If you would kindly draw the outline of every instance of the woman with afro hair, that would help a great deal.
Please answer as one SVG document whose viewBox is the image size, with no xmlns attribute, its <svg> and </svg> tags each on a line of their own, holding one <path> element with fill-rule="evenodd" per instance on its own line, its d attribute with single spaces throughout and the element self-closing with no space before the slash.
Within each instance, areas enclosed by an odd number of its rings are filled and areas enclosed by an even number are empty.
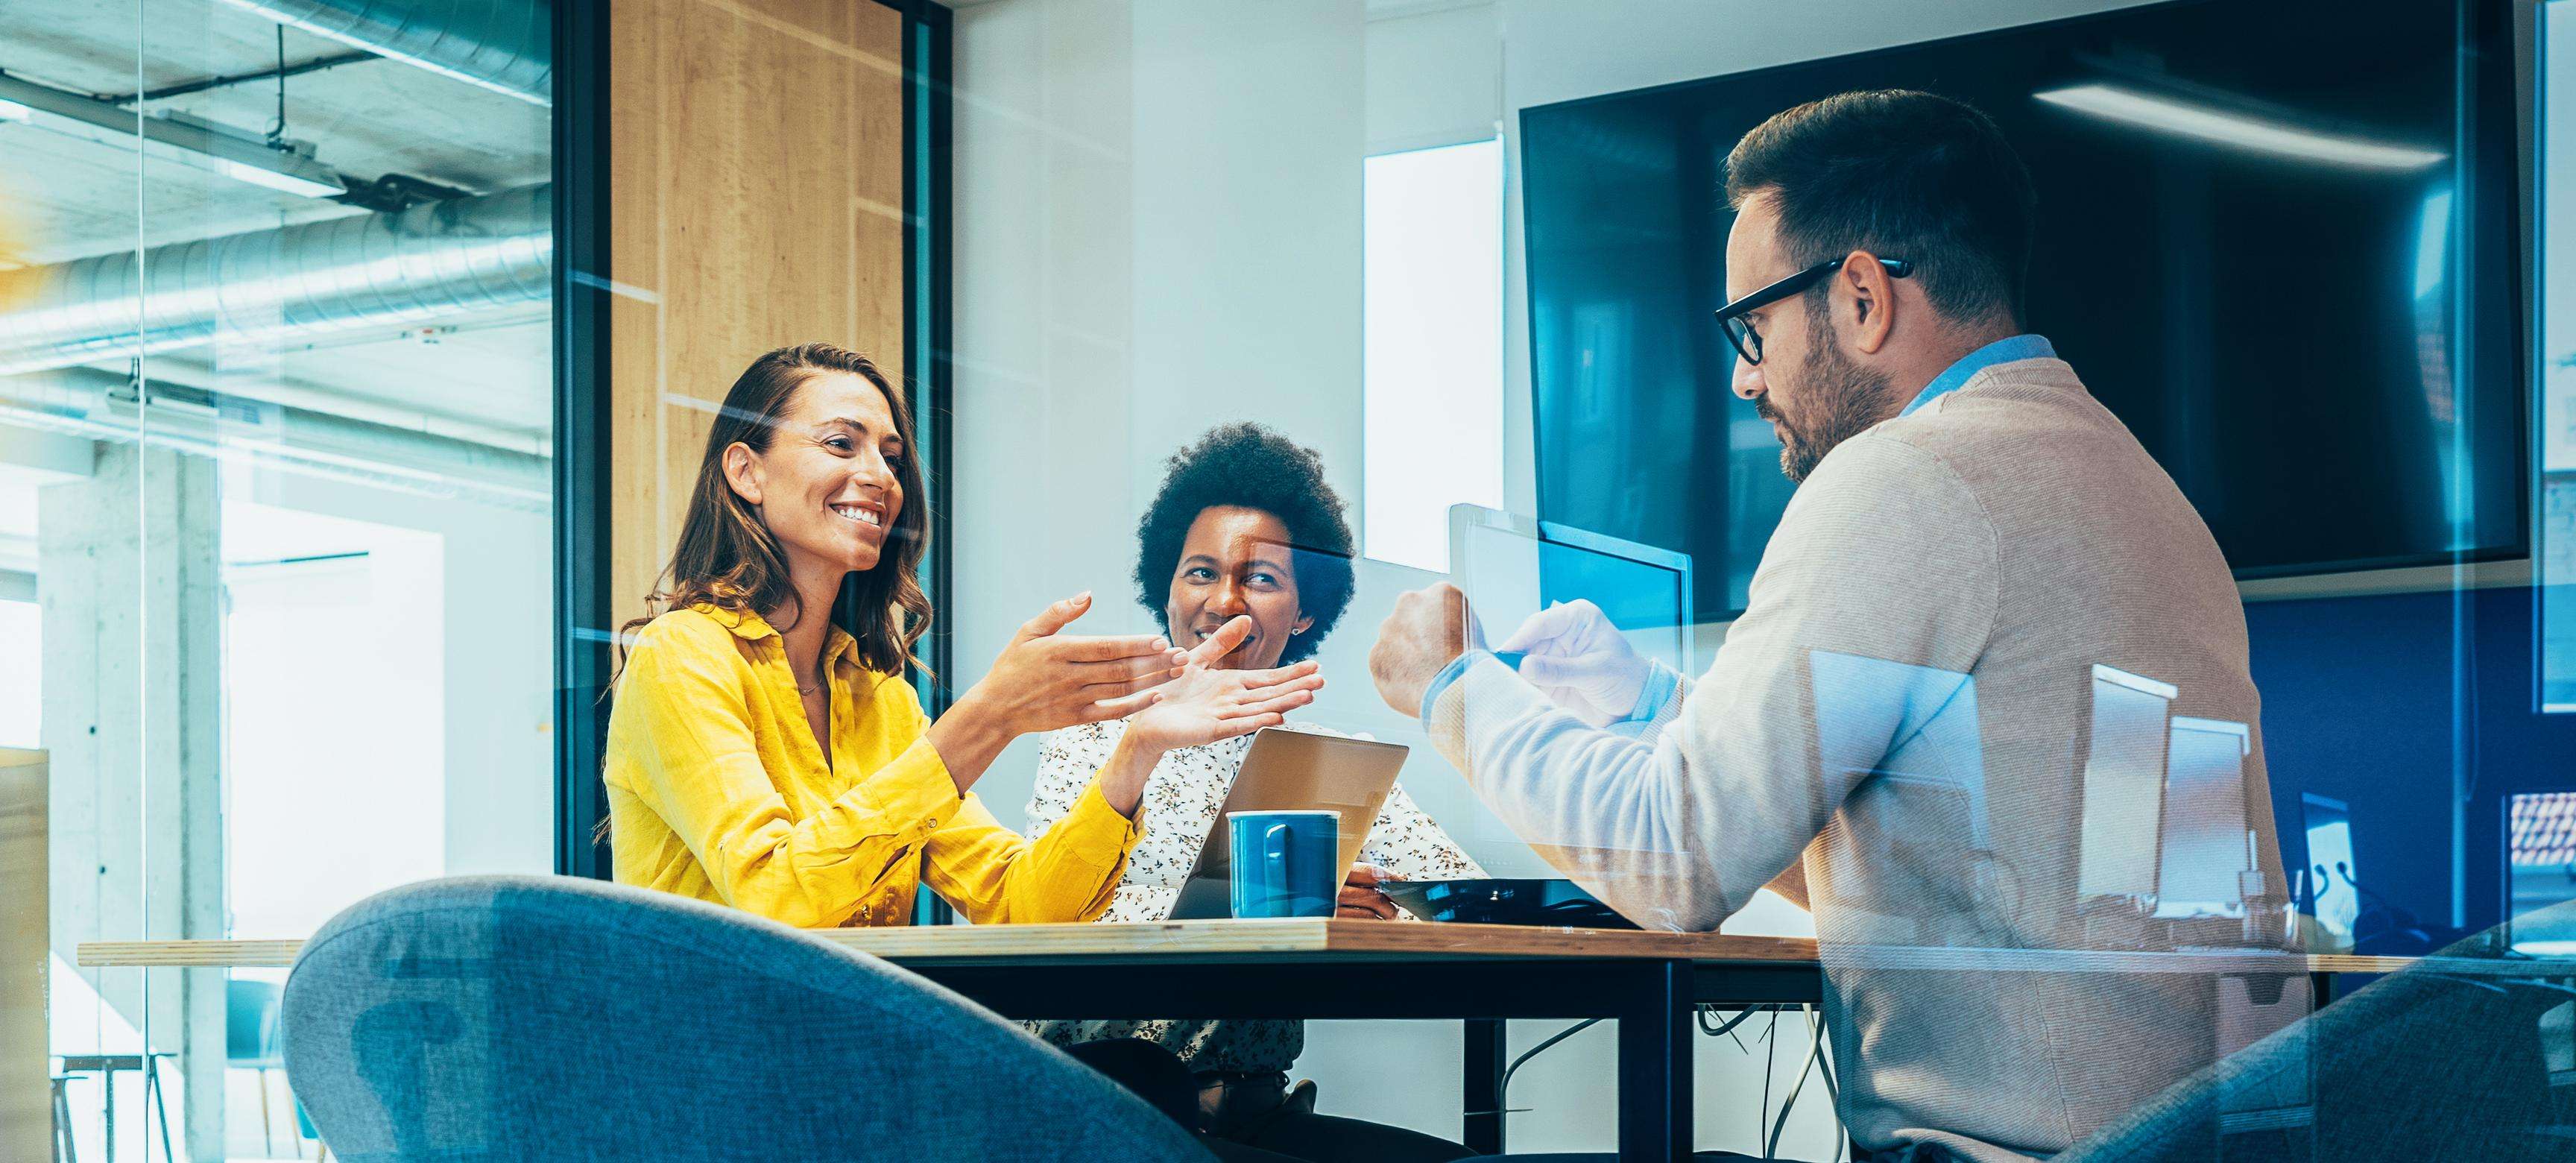
<svg viewBox="0 0 2576 1163">
<path fill-rule="evenodd" d="M 1176 453 L 1138 528 L 1137 599 L 1160 621 L 1175 648 L 1190 649 L 1236 618 L 1250 618 L 1252 631 L 1217 667 L 1261 672 L 1311 657 L 1350 604 L 1354 586 L 1353 539 L 1342 500 L 1326 482 L 1320 457 L 1273 431 L 1247 422 L 1218 428 Z M 1187 1114 L 1187 1089 L 1195 1089 L 1197 1126 L 1222 1158 L 1446 1160 L 1471 1154 L 1456 1144 L 1404 1129 L 1313 1113 L 1313 1083 L 1288 1088 L 1286 1071 L 1303 1049 L 1303 1024 L 1287 1020 L 1154 1020 L 1040 1022 L 1038 1032 L 1180 1116 Z M 1251 741 L 1248 737 L 1170 750 L 1157 758 L 1138 818 L 1142 832 L 1102 921 L 1162 920 L 1194 864 Z M 1374 885 L 1375 881 L 1482 877 L 1482 869 L 1397 786 L 1389 795 L 1341 892 L 1339 916 L 1394 919 L 1400 912 Z M 1113 761 L 1140 762 L 1123 722 L 1110 720 L 1046 734 L 1027 824 L 1034 838 L 1068 816 L 1086 784 Z"/>
</svg>

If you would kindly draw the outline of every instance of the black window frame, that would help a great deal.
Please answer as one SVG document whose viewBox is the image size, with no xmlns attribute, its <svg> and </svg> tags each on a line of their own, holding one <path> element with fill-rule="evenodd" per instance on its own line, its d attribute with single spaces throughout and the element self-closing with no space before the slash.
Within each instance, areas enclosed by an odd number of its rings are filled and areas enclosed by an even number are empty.
<svg viewBox="0 0 2576 1163">
<path fill-rule="evenodd" d="M 554 206 L 554 460 L 555 872 L 604 880 L 612 875 L 608 852 L 592 835 L 607 813 L 602 771 L 615 631 L 608 573 L 610 432 L 609 223 L 610 0 L 556 0 L 553 11 L 555 101 L 552 109 Z M 949 605 L 951 486 L 950 233 L 951 11 L 933 0 L 873 0 L 903 16 L 904 234 L 904 363 L 914 397 L 932 538 L 921 581 L 936 610 Z M 932 715 L 945 711 L 951 695 L 930 677 L 949 673 L 951 639 L 944 624 L 935 621 L 920 650 L 929 673 L 913 676 Z"/>
</svg>

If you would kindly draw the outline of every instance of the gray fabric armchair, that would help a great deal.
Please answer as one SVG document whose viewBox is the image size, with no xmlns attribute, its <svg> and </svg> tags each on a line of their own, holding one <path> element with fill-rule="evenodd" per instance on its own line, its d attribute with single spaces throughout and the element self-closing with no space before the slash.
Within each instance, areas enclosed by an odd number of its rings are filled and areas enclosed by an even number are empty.
<svg viewBox="0 0 2576 1163">
<path fill-rule="evenodd" d="M 2551 1083 L 2575 1065 L 2567 1021 L 2576 961 L 2512 956 L 2502 929 L 2465 940 L 2349 995 L 2174 1086 L 2060 1155 L 2052 1163 L 2198 1163 L 2209 1160 L 2458 1160 L 2464 1162 L 2576 1158 L 2576 1088 Z M 2523 919 L 2526 924 L 2576 921 L 2576 904 L 2562 904 Z"/>
<path fill-rule="evenodd" d="M 649 891 L 560 877 L 479 877 L 427 882 L 376 895 L 337 916 L 305 945 L 286 987 L 282 1016 L 286 1070 L 325 1142 L 349 1163 L 593 1160 L 1022 1160 L 1207 1161 L 1209 1157 L 1181 1128 L 1111 1082 L 966 999 L 903 970 L 754 916 Z"/>
</svg>

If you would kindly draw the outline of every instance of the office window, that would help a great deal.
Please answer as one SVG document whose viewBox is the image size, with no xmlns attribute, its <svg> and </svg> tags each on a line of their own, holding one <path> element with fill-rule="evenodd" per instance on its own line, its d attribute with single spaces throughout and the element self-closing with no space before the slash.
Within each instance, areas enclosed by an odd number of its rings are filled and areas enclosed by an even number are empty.
<svg viewBox="0 0 2576 1163">
<path fill-rule="evenodd" d="M 433 48 L 389 55 L 313 32 L 256 6 L 147 0 L 127 5 L 14 4 L 0 18 L 0 471 L 0 746 L 45 748 L 54 1052 L 68 1056 L 154 1054 L 173 1155 L 204 1160 L 311 1156 L 272 1077 L 265 1132 L 256 1076 L 229 1067 L 224 972 L 76 968 L 76 945 L 90 941 L 302 936 L 367 893 L 437 874 L 547 871 L 553 866 L 553 156 L 545 22 L 449 28 Z M 69 1087 L 66 1110 L 79 1157 L 144 1157 L 163 1132 L 136 1069 L 119 1071 L 112 1105 L 97 1071 Z"/>
<path fill-rule="evenodd" d="M 2540 90 L 2542 139 L 2538 373 L 2539 440 L 2538 525 L 2533 553 L 2541 592 L 2540 701 L 2545 711 L 2576 712 L 2576 181 L 2562 174 L 2576 155 L 2576 2 L 2558 0 L 2541 8 L 2544 71 Z"/>
<path fill-rule="evenodd" d="M 40 745 L 40 669 L 42 628 L 36 604 L 30 601 L 0 600 L 0 747 L 34 748 Z"/>
<path fill-rule="evenodd" d="M 1503 493 L 1501 413 L 1502 153 L 1498 139 L 1370 157 L 1364 162 L 1364 452 L 1363 549 L 1372 558 L 1441 573 L 1448 569 L 1447 510 L 1457 502 L 1499 507 Z"/>
</svg>

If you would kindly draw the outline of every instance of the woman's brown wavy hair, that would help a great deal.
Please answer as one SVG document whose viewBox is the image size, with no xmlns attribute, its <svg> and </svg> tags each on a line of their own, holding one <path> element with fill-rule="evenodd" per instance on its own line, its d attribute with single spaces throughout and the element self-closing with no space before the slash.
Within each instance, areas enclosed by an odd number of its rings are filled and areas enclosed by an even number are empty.
<svg viewBox="0 0 2576 1163">
<path fill-rule="evenodd" d="M 899 675 L 918 662 L 912 650 L 929 626 L 934 611 L 916 576 L 927 547 L 928 520 L 913 421 L 905 400 L 868 356 L 829 343 L 809 343 L 775 349 L 754 360 L 728 391 L 711 430 L 674 553 L 647 600 L 647 612 L 621 627 L 620 642 L 661 613 L 703 604 L 733 612 L 762 614 L 790 605 L 798 607 L 791 626 L 806 614 L 792 585 L 782 548 L 753 507 L 734 492 L 723 471 L 724 451 L 736 442 L 765 454 L 796 390 L 818 374 L 853 373 L 875 386 L 886 398 L 904 452 L 892 466 L 904 497 L 876 567 L 847 577 L 830 617 L 854 630 L 860 662 L 880 675 Z"/>
</svg>

